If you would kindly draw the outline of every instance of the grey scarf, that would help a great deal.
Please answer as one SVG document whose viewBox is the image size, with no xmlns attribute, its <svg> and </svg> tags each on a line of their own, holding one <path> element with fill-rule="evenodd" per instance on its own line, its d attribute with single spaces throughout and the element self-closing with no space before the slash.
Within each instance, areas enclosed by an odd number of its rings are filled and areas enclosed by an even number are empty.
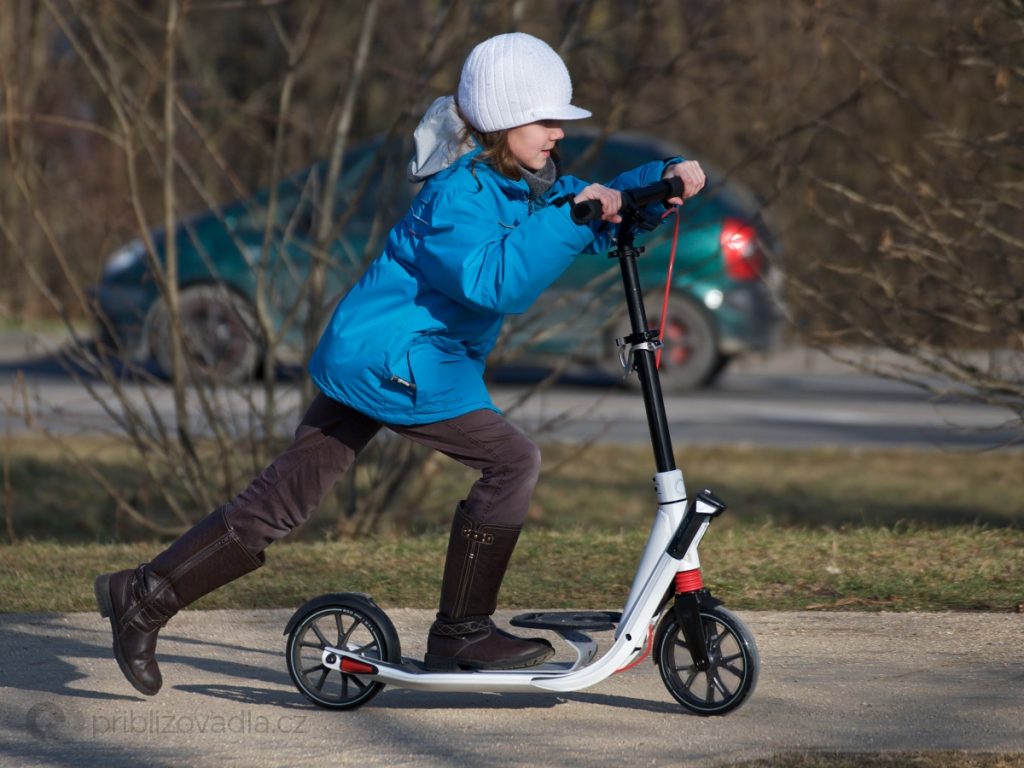
<svg viewBox="0 0 1024 768">
<path fill-rule="evenodd" d="M 544 195 L 547 191 L 554 183 L 557 177 L 557 171 L 554 162 L 549 157 L 544 167 L 540 170 L 534 171 L 521 165 L 519 167 L 522 177 L 527 183 L 530 191 L 529 193 L 530 199 L 536 199 Z"/>
</svg>

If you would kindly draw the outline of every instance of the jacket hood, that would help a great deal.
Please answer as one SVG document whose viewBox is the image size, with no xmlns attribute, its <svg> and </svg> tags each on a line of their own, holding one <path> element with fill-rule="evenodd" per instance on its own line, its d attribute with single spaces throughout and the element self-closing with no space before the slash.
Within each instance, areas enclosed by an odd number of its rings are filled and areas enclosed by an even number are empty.
<svg viewBox="0 0 1024 768">
<path fill-rule="evenodd" d="M 465 126 L 456 109 L 454 97 L 449 95 L 436 99 L 427 110 L 413 134 L 416 150 L 415 154 L 408 166 L 408 177 L 411 182 L 420 182 L 444 169 L 449 167 L 461 157 L 475 148 L 475 142 L 470 138 L 462 139 L 466 135 Z"/>
</svg>

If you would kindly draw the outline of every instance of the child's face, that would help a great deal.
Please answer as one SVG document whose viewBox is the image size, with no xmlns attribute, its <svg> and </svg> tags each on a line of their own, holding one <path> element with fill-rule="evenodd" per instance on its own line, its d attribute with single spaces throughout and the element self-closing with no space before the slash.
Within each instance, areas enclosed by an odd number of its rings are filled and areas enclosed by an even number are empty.
<svg viewBox="0 0 1024 768">
<path fill-rule="evenodd" d="M 508 131 L 507 138 L 509 148 L 516 159 L 523 166 L 532 170 L 540 170 L 545 166 L 556 143 L 563 138 L 565 134 L 561 127 L 561 122 L 556 120 L 546 120 L 527 124 L 513 128 Z"/>
</svg>

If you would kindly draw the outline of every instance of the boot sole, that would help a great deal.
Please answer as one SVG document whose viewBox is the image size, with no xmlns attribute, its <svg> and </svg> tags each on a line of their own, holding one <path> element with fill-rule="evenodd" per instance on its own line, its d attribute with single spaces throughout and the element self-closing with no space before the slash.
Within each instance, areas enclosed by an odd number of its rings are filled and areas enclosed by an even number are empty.
<svg viewBox="0 0 1024 768">
<path fill-rule="evenodd" d="M 153 697 L 160 689 L 151 689 L 144 686 L 130 673 L 130 668 L 123 656 L 117 640 L 118 631 L 117 620 L 113 611 L 109 590 L 109 574 L 98 576 L 94 582 L 94 594 L 101 617 L 109 619 L 112 631 L 114 656 L 122 673 L 127 680 L 136 690 L 145 695 Z"/>
<path fill-rule="evenodd" d="M 490 671 L 496 671 L 522 669 L 539 665 L 553 656 L 554 652 L 553 647 L 548 649 L 536 656 L 516 662 L 509 661 L 479 662 L 471 660 L 460 660 L 455 658 L 430 654 L 425 655 L 424 662 L 427 670 L 433 672 Z"/>
</svg>

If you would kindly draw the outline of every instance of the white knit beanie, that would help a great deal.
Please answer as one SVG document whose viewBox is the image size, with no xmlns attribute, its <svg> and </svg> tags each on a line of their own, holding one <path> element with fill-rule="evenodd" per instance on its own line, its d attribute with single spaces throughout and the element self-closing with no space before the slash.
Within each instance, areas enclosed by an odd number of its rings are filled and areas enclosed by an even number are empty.
<svg viewBox="0 0 1024 768">
<path fill-rule="evenodd" d="M 493 37 L 477 45 L 468 56 L 462 69 L 458 91 L 458 107 L 474 128 L 485 133 L 511 128 L 542 120 L 570 120 L 591 117 L 591 112 L 571 105 L 572 87 L 569 72 L 559 55 L 542 40 L 524 33 L 509 33 Z"/>
</svg>

